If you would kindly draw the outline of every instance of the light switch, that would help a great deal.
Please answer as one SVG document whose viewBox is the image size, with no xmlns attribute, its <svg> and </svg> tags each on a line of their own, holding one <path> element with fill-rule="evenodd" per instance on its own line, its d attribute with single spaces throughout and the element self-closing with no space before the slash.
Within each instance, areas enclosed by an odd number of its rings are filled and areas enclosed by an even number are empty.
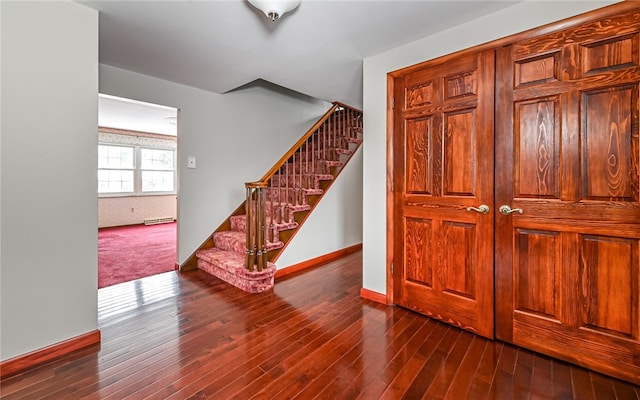
<svg viewBox="0 0 640 400">
<path fill-rule="evenodd" d="M 196 157 L 194 156 L 188 156 L 187 159 L 187 168 L 195 169 L 196 167 Z"/>
</svg>

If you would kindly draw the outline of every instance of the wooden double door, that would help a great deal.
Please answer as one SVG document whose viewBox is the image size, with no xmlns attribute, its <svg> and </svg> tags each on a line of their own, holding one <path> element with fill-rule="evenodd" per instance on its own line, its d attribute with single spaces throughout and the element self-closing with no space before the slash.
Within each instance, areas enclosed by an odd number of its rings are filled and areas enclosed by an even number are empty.
<svg viewBox="0 0 640 400">
<path fill-rule="evenodd" d="M 394 76 L 393 177 L 393 253 L 395 269 L 393 297 L 395 303 L 490 338 L 494 337 L 640 384 L 640 169 L 639 110 L 640 76 L 640 12 L 626 12 L 603 21 L 593 21 L 547 35 L 516 41 L 506 46 L 450 56 L 401 71 Z"/>
</svg>

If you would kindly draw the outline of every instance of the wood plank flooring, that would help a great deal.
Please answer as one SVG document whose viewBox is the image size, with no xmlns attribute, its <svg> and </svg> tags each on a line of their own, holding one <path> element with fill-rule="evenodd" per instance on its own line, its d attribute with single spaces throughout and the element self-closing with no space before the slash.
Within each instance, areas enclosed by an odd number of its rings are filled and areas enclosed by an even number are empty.
<svg viewBox="0 0 640 400">
<path fill-rule="evenodd" d="M 360 251 L 322 267 L 278 281 L 273 292 L 254 295 L 245 293 L 199 271 L 180 274 L 172 272 L 99 290 L 99 327 L 103 343 L 2 381 L 0 387 L 1 399 L 352 399 L 597 399 L 640 400 L 640 387 L 614 379 L 497 341 L 490 341 L 398 307 L 388 307 L 360 298 L 362 260 Z"/>
</svg>

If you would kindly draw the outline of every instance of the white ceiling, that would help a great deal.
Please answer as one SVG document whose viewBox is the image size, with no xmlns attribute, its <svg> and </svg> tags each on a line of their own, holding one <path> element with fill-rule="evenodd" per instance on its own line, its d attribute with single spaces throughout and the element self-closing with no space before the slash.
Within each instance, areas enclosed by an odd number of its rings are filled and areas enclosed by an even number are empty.
<svg viewBox="0 0 640 400">
<path fill-rule="evenodd" d="M 517 1 L 465 1 L 303 0 L 298 8 L 274 23 L 244 0 L 102 1 L 76 1 L 100 11 L 99 28 L 99 56 L 102 63 L 222 94 L 260 78 L 304 94 L 328 101 L 339 101 L 358 108 L 362 108 L 362 62 L 364 58 L 513 5 Z"/>
<path fill-rule="evenodd" d="M 103 127 L 162 134 L 176 136 L 177 134 L 177 109 L 165 106 L 100 94 L 99 101 L 98 126 Z"/>
</svg>

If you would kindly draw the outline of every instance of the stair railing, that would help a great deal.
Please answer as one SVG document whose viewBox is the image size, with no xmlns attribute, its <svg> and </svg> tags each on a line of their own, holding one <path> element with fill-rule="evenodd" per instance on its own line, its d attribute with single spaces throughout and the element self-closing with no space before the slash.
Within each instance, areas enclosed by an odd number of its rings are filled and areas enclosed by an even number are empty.
<svg viewBox="0 0 640 400">
<path fill-rule="evenodd" d="M 276 241 L 280 227 L 295 227 L 298 223 L 294 218 L 294 212 L 307 210 L 311 208 L 306 202 L 307 195 L 319 194 L 316 186 L 316 180 L 333 174 L 332 169 L 343 165 L 341 155 L 349 155 L 349 143 L 359 140 L 358 135 L 362 130 L 362 112 L 337 102 L 289 149 L 259 181 L 246 183 L 246 241 L 247 247 L 246 267 L 249 271 L 262 270 L 267 266 L 267 256 L 269 244 Z"/>
</svg>

